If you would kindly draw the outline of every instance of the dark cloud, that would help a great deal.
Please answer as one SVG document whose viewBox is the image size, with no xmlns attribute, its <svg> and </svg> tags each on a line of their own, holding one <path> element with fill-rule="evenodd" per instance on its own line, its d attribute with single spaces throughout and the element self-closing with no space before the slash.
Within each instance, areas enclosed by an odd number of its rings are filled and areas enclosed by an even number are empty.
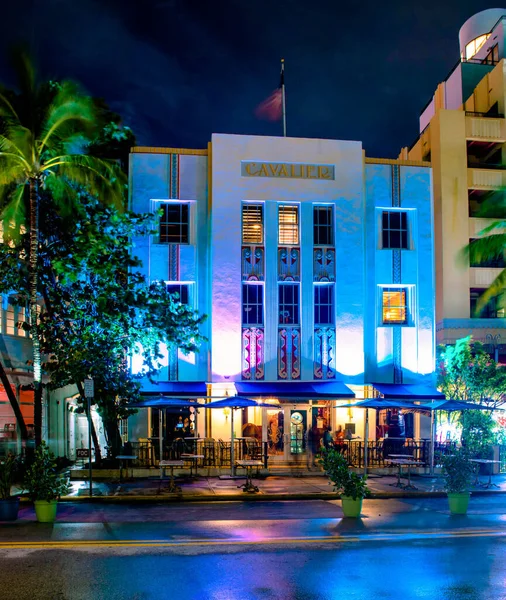
<svg viewBox="0 0 506 600">
<path fill-rule="evenodd" d="M 288 135 L 362 140 L 369 156 L 396 156 L 401 146 L 409 144 L 417 134 L 419 111 L 458 58 L 458 29 L 473 13 L 491 7 L 484 2 L 466 0 L 426 1 L 422 6 L 396 1 L 381 4 L 367 0 L 345 3 L 332 0 L 257 0 L 253 3 L 242 0 L 60 0 L 23 0 L 3 6 L 3 23 L 10 23 L 0 43 L 2 51 L 10 44 L 23 38 L 31 44 L 43 74 L 48 77 L 72 77 L 82 82 L 89 92 L 105 98 L 136 131 L 140 144 L 204 147 L 213 132 L 277 134 L 280 126 L 255 120 L 253 108 L 275 88 L 279 80 L 279 58 L 286 58 Z M 0 62 L 0 76 L 5 82 L 9 77 L 5 63 Z"/>
</svg>

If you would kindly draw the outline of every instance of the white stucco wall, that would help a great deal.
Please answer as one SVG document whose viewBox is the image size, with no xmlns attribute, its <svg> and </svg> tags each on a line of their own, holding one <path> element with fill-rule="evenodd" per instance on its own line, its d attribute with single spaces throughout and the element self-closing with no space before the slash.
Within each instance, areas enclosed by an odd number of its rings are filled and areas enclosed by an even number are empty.
<svg viewBox="0 0 506 600">
<path fill-rule="evenodd" d="M 212 365 L 213 377 L 219 379 L 240 379 L 241 365 L 241 201 L 252 200 L 265 202 L 266 271 L 265 344 L 266 380 L 277 380 L 277 202 L 300 203 L 301 226 L 301 331 L 302 379 L 313 379 L 312 254 L 312 203 L 334 203 L 336 218 L 336 310 L 337 314 L 336 333 L 337 340 L 336 365 L 338 373 L 350 377 L 363 374 L 362 338 L 363 334 L 363 170 L 362 147 L 360 142 L 214 134 L 212 140 L 212 302 Z M 295 179 L 268 177 L 245 177 L 241 175 L 241 161 L 256 161 L 335 165 L 335 180 Z"/>
</svg>

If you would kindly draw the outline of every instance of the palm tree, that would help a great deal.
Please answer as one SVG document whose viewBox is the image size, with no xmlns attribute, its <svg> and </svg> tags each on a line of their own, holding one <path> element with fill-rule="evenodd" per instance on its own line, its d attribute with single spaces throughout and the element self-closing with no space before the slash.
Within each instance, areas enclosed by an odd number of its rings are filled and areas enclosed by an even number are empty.
<svg viewBox="0 0 506 600">
<path fill-rule="evenodd" d="M 36 81 L 35 70 L 27 54 L 21 52 L 16 55 L 17 92 L 0 89 L 0 218 L 2 222 L 4 242 L 14 239 L 27 229 L 29 234 L 28 264 L 29 272 L 29 309 L 33 354 L 34 412 L 35 443 L 40 444 L 42 432 L 42 376 L 40 343 L 37 330 L 38 316 L 38 296 L 39 211 L 41 194 L 47 190 L 59 210 L 67 212 L 76 208 L 77 188 L 83 188 L 103 201 L 122 206 L 124 194 L 123 179 L 115 163 L 86 154 L 87 146 L 94 136 L 97 128 L 96 116 L 92 99 L 84 95 L 73 82 L 65 81 L 61 83 L 49 82 L 40 84 Z"/>
</svg>

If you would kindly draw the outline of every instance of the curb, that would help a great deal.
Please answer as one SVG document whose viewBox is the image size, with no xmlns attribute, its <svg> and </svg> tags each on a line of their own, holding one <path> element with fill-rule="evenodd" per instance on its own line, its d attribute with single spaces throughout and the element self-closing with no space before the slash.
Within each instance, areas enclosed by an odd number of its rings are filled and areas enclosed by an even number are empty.
<svg viewBox="0 0 506 600">
<path fill-rule="evenodd" d="M 179 494 L 154 496 L 150 495 L 124 496 L 66 496 L 61 498 L 60 502 L 94 503 L 101 504 L 113 503 L 122 504 L 147 504 L 199 502 L 270 502 L 281 501 L 338 500 L 339 496 L 333 493 L 270 494 L 257 493 L 259 494 L 223 494 L 218 496 L 196 495 L 183 495 Z M 397 492 L 373 492 L 365 499 L 378 500 L 420 498 L 441 498 L 446 497 L 446 492 Z M 506 495 L 506 491 L 499 490 L 495 491 L 480 490 L 471 492 L 471 495 L 479 496 Z M 22 498 L 22 502 L 28 502 L 28 499 Z"/>
</svg>

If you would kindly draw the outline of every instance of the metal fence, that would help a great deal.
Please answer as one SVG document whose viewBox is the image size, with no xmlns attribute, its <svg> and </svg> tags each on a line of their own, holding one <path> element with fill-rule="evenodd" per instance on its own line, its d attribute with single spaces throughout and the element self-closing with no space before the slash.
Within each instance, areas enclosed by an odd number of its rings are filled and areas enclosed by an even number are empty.
<svg viewBox="0 0 506 600">
<path fill-rule="evenodd" d="M 368 452 L 368 466 L 379 468 L 388 466 L 388 456 L 392 454 L 404 454 L 412 456 L 414 460 L 424 463 L 425 466 L 430 466 L 430 439 L 422 439 L 386 438 L 382 440 L 369 441 L 367 444 Z M 364 467 L 364 454 L 365 442 L 361 440 L 344 441 L 341 449 L 349 464 L 354 467 L 359 468 Z M 434 447 L 435 467 L 441 463 L 441 456 L 450 453 L 455 449 L 456 442 L 448 442 L 442 443 L 436 442 Z"/>
<path fill-rule="evenodd" d="M 163 460 L 178 459 L 184 454 L 194 454 L 204 456 L 196 462 L 198 467 L 231 467 L 231 442 L 211 439 L 187 440 L 182 437 L 171 442 L 163 444 Z M 234 439 L 234 460 L 251 459 L 262 460 L 266 469 L 268 460 L 267 443 L 252 439 Z M 159 445 L 151 440 L 146 442 L 129 442 L 129 447 L 137 459 L 132 466 L 148 468 L 156 466 L 160 459 Z"/>
</svg>

